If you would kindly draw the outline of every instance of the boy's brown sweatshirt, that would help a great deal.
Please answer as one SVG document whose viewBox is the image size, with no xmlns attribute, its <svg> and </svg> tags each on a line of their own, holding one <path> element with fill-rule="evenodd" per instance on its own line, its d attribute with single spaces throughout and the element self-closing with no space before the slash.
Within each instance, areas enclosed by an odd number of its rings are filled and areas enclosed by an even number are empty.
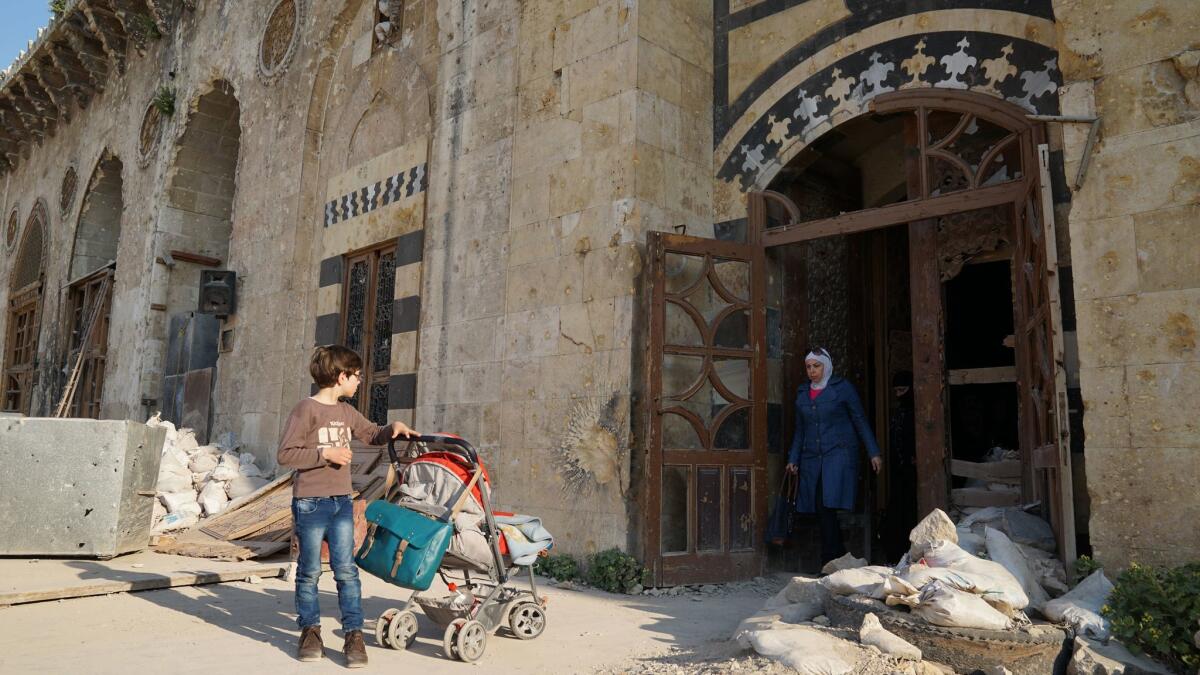
<svg viewBox="0 0 1200 675">
<path fill-rule="evenodd" d="M 350 447 L 351 437 L 373 445 L 384 445 L 390 438 L 391 426 L 375 426 L 349 404 L 342 402 L 333 405 L 323 404 L 311 398 L 305 398 L 294 407 L 284 427 L 277 457 L 279 465 L 296 470 L 293 482 L 293 497 L 322 497 L 352 494 L 350 466 L 332 464 L 320 458 L 319 451 L 324 448 Z"/>
</svg>

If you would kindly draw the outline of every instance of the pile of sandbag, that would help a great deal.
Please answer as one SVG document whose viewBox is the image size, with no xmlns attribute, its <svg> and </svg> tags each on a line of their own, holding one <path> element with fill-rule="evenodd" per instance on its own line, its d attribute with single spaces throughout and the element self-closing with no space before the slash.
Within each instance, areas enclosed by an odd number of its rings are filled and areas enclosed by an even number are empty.
<svg viewBox="0 0 1200 675">
<path fill-rule="evenodd" d="M 253 493 L 268 482 L 255 462 L 254 456 L 249 453 L 238 453 L 239 446 L 232 434 L 226 434 L 217 444 L 199 446 L 192 429 L 176 428 L 171 422 L 162 420 L 160 413 L 147 420 L 147 425 L 165 427 L 167 432 L 163 447 L 156 487 L 158 499 L 155 505 L 152 533 L 159 533 L 193 526 L 203 518 L 220 513 L 231 500 Z"/>
</svg>

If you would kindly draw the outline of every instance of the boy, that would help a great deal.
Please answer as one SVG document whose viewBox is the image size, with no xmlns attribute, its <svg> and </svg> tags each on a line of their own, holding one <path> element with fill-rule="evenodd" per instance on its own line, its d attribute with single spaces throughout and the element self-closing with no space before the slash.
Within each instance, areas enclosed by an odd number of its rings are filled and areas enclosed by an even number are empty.
<svg viewBox="0 0 1200 675">
<path fill-rule="evenodd" d="M 331 567 L 336 582 L 344 639 L 344 654 L 349 668 L 363 667 L 368 663 L 362 633 L 361 587 L 354 558 L 352 491 L 350 472 L 352 453 L 349 447 L 351 436 L 374 445 L 386 444 L 389 439 L 417 433 L 399 421 L 382 427 L 372 424 L 350 405 L 339 400 L 344 397 L 353 397 L 360 383 L 361 357 L 354 351 L 339 345 L 317 347 L 311 360 L 310 372 L 320 391 L 295 405 L 284 427 L 277 455 L 279 465 L 294 469 L 292 511 L 299 551 L 295 585 L 295 600 L 301 632 L 298 651 L 299 661 L 314 661 L 323 658 L 317 584 L 321 571 L 321 542 L 327 540 Z"/>
</svg>

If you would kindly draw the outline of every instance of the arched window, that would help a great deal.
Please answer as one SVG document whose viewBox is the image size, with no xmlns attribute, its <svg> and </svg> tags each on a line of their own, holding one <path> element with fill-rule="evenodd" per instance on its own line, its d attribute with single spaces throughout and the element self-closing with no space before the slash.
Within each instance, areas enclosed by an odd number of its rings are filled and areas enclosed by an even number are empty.
<svg viewBox="0 0 1200 675">
<path fill-rule="evenodd" d="M 39 201 L 34 207 L 29 217 L 12 266 L 4 360 L 5 365 L 2 410 L 29 415 L 33 389 L 36 383 L 35 361 L 37 352 L 45 246 L 44 242 L 47 214 L 44 204 Z"/>
</svg>

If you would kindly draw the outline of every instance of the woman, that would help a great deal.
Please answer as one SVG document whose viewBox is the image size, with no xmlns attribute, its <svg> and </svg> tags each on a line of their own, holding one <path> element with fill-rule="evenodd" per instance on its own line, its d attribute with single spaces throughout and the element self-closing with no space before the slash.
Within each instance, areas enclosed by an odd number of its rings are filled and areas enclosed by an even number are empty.
<svg viewBox="0 0 1200 675">
<path fill-rule="evenodd" d="M 860 400 L 852 384 L 841 378 L 833 378 L 833 362 L 826 349 L 816 348 L 805 357 L 806 372 L 810 382 L 798 388 L 796 403 L 796 429 L 789 455 L 788 472 L 799 473 L 799 483 L 795 508 L 798 513 L 817 513 L 820 522 L 822 563 L 839 557 L 845 553 L 837 510 L 853 510 L 856 497 L 860 442 L 866 446 L 873 471 L 878 472 L 882 464 L 880 449 L 866 421 Z"/>
</svg>

